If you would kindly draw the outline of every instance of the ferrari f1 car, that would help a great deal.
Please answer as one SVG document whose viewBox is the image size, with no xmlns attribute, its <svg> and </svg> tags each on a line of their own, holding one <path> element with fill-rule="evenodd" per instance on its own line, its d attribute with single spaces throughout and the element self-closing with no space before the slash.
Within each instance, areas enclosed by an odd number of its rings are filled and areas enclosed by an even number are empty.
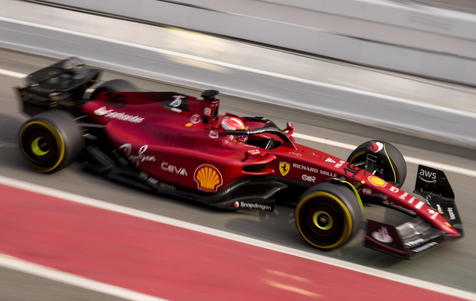
<svg viewBox="0 0 476 301">
<path fill-rule="evenodd" d="M 70 58 L 34 72 L 26 78 L 26 85 L 17 89 L 23 112 L 32 117 L 22 125 L 18 133 L 19 149 L 34 169 L 46 173 L 56 172 L 77 159 L 88 169 L 113 180 L 156 192 L 229 210 L 245 209 L 272 210 L 277 202 L 293 203 L 295 207 L 295 222 L 299 233 L 306 242 L 319 249 L 330 250 L 344 246 L 364 225 L 364 205 L 379 205 L 404 213 L 408 219 L 398 226 L 367 219 L 365 245 L 376 250 L 407 258 L 440 244 L 463 236 L 462 222 L 455 204 L 453 191 L 443 171 L 419 165 L 414 195 L 401 188 L 406 178 L 406 165 L 402 155 L 392 144 L 376 140 L 366 142 L 356 148 L 346 160 L 297 143 L 293 137 L 294 126 L 288 122 L 286 129 L 281 129 L 272 121 L 262 117 L 241 117 L 231 114 L 218 115 L 219 101 L 216 90 L 206 90 L 198 98 L 174 92 L 139 92 L 129 81 L 115 80 L 99 83 L 100 70 L 88 67 L 76 58 Z"/>
</svg>

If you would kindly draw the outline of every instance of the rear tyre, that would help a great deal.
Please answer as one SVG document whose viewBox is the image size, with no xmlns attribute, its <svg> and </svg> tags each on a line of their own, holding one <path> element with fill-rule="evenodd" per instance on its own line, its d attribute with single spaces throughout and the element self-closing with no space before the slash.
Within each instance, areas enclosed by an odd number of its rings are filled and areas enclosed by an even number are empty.
<svg viewBox="0 0 476 301">
<path fill-rule="evenodd" d="M 295 209 L 295 220 L 298 231 L 305 241 L 311 245 L 319 249 L 328 250 L 339 248 L 349 241 L 363 226 L 363 220 L 362 209 L 356 196 L 349 188 L 338 184 L 324 182 L 312 187 L 305 192 L 298 203 Z"/>
<path fill-rule="evenodd" d="M 19 147 L 26 160 L 37 170 L 44 173 L 48 173 L 57 171 L 65 167 L 75 160 L 83 148 L 84 143 L 81 129 L 72 116 L 68 112 L 52 110 L 41 113 L 26 121 L 21 127 L 18 136 Z"/>
<path fill-rule="evenodd" d="M 106 81 L 96 88 L 92 93 L 89 98 L 90 100 L 94 99 L 102 92 L 135 92 L 139 90 L 135 85 L 128 81 L 120 79 L 116 79 L 114 80 Z"/>
<path fill-rule="evenodd" d="M 359 145 L 348 157 L 347 161 L 370 172 L 379 177 L 389 182 L 397 187 L 401 187 L 405 182 L 407 171 L 406 162 L 401 152 L 396 147 L 389 143 L 377 140 L 371 140 Z"/>
</svg>

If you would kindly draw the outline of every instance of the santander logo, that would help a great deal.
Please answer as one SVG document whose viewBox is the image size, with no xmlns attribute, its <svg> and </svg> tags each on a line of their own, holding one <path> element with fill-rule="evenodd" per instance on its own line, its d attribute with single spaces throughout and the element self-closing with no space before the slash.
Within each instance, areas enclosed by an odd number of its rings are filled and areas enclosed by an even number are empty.
<svg viewBox="0 0 476 301">
<path fill-rule="evenodd" d="M 130 115 L 126 113 L 118 112 L 117 112 L 112 109 L 108 109 L 108 108 L 104 106 L 95 110 L 94 113 L 99 116 L 102 116 L 110 118 L 115 119 L 126 121 L 134 123 L 141 123 L 144 119 L 145 118 L 135 115 Z"/>
</svg>

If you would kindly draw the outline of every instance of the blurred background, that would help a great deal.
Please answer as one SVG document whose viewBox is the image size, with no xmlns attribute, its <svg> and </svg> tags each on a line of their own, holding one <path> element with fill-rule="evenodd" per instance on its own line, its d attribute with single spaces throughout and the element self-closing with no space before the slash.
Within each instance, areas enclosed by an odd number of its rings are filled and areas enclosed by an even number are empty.
<svg viewBox="0 0 476 301">
<path fill-rule="evenodd" d="M 104 79 L 121 78 L 130 80 L 144 90 L 171 90 L 198 96 L 201 90 L 211 88 L 221 90 L 222 111 L 251 115 L 263 115 L 283 125 L 288 119 L 295 123 L 299 142 L 345 158 L 356 145 L 371 138 L 380 138 L 396 144 L 407 158 L 409 179 L 404 189 L 412 190 L 417 164 L 425 163 L 445 170 L 455 191 L 467 235 L 463 240 L 434 250 L 412 261 L 400 261 L 364 248 L 358 239 L 342 249 L 318 255 L 351 264 L 353 270 L 374 269 L 382 277 L 440 291 L 445 290 L 457 298 L 476 300 L 476 241 L 472 230 L 476 230 L 474 197 L 476 141 L 475 123 L 476 117 L 476 2 L 468 0 L 352 0 L 342 1 L 310 0 L 191 0 L 187 1 L 157 0 L 75 0 L 39 1 L 0 0 L 0 100 L 2 104 L 0 136 L 0 175 L 150 213 L 288 248 L 297 252 L 320 253 L 301 242 L 292 224 L 292 209 L 283 207 L 271 215 L 252 213 L 223 213 L 130 189 L 86 173 L 77 166 L 46 177 L 31 172 L 23 163 L 16 149 L 16 131 L 25 118 L 20 112 L 12 87 L 22 85 L 23 76 L 60 58 L 76 56 L 91 65 L 106 69 Z M 62 276 L 48 278 L 1 264 L 0 273 L 0 300 L 146 300 L 147 296 L 132 296 L 64 282 Z M 310 285 L 309 294 L 290 289 L 288 284 L 280 286 L 262 282 L 264 286 L 289 293 L 283 299 L 333 299 L 320 292 L 317 285 Z M 201 298 L 206 300 L 215 290 L 193 278 L 183 282 L 190 292 L 205 291 Z M 237 293 L 238 288 L 230 286 L 236 301 L 248 298 Z M 189 299 L 172 293 L 165 299 Z M 369 289 L 366 298 L 381 296 Z M 31 251 L 41 257 L 48 256 L 32 247 Z M 421 299 L 421 294 L 415 292 L 412 297 Z M 0 253 L 9 254 L 7 245 Z M 112 270 L 95 272 L 115 274 Z M 257 291 L 255 296 L 268 299 Z"/>
</svg>

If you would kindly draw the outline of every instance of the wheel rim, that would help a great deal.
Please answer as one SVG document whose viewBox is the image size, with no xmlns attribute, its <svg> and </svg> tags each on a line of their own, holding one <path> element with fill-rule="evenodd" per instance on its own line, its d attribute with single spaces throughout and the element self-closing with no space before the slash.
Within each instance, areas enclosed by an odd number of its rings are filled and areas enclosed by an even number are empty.
<svg viewBox="0 0 476 301">
<path fill-rule="evenodd" d="M 54 127 L 43 121 L 31 121 L 23 126 L 20 133 L 20 147 L 24 155 L 31 164 L 37 169 L 43 172 L 48 172 L 53 170 L 60 165 L 64 157 L 64 146 L 62 138 Z"/>
<path fill-rule="evenodd" d="M 317 248 L 326 249 L 332 249 L 338 247 L 346 242 L 350 236 L 352 231 L 352 219 L 349 211 L 342 201 L 335 196 L 326 192 L 317 192 L 300 201 L 296 209 L 296 221 L 298 230 L 303 238 L 309 243 Z"/>
<path fill-rule="evenodd" d="M 313 224 L 319 229 L 324 230 L 328 230 L 332 228 L 333 224 L 333 220 L 332 216 L 328 213 L 324 211 L 319 210 L 314 213 L 312 217 Z"/>
<path fill-rule="evenodd" d="M 31 149 L 34 155 L 40 157 L 46 155 L 49 151 L 49 146 L 47 140 L 42 137 L 37 137 L 39 138 L 34 139 L 32 143 L 31 144 Z"/>
</svg>

